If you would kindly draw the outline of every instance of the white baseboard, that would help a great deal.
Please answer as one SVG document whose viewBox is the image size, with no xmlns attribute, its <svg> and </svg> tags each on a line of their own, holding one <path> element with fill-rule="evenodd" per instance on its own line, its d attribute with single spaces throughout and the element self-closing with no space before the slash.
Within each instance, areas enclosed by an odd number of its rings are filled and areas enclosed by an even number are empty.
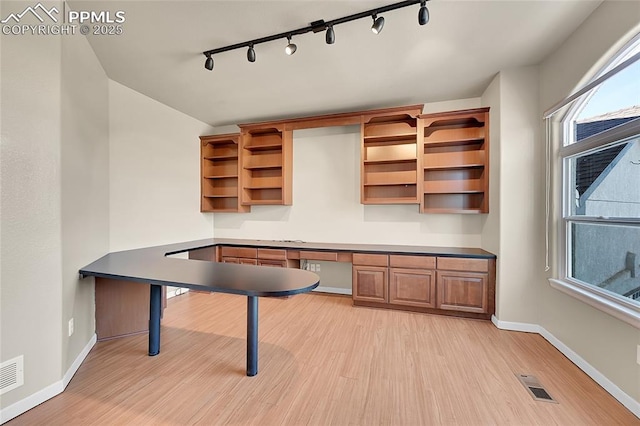
<svg viewBox="0 0 640 426">
<path fill-rule="evenodd" d="M 86 357 L 97 341 L 97 337 L 95 333 L 74 361 L 62 379 L 31 395 L 1 410 L 0 411 L 0 424 L 3 424 L 63 392 L 78 369 Z"/>
<path fill-rule="evenodd" d="M 330 287 L 324 287 L 320 286 L 316 288 L 312 291 L 319 292 L 337 294 L 350 295 L 352 294 L 351 289 L 342 288 Z"/>
<path fill-rule="evenodd" d="M 640 402 L 635 400 L 627 394 L 574 351 L 557 338 L 543 327 L 536 324 L 510 322 L 498 320 L 494 315 L 491 320 L 497 328 L 504 330 L 525 332 L 538 333 L 546 340 L 563 354 L 579 368 L 628 409 L 637 417 L 640 418 Z"/>
</svg>

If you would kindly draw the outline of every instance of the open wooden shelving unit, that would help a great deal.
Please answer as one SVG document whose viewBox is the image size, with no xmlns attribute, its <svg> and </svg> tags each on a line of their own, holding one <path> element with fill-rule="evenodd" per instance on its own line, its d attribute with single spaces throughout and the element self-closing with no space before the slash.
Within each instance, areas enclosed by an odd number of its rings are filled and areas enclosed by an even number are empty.
<svg viewBox="0 0 640 426">
<path fill-rule="evenodd" d="M 422 157 L 422 193 L 420 199 L 420 213 L 488 213 L 489 209 L 489 108 L 476 109 L 424 115 L 419 116 L 418 127 L 419 151 Z"/>
<path fill-rule="evenodd" d="M 361 146 L 361 203 L 366 204 L 417 204 L 419 191 L 418 171 L 420 159 L 417 154 L 417 116 L 420 112 L 419 107 L 390 109 L 377 114 L 363 115 L 361 126 L 362 141 Z"/>
<path fill-rule="evenodd" d="M 417 204 L 421 213 L 489 213 L 489 108 L 482 108 L 421 115 L 423 105 L 408 106 L 239 125 L 241 132 L 237 134 L 201 136 L 201 212 L 248 212 L 251 205 L 292 205 L 293 130 L 333 126 L 361 124 L 361 204 Z"/>
<path fill-rule="evenodd" d="M 204 136 L 200 137 L 201 145 L 201 212 L 248 212 L 250 207 L 240 205 L 240 184 L 239 167 L 241 153 L 239 147 L 240 134 L 231 134 Z"/>
<path fill-rule="evenodd" d="M 274 125 L 276 126 L 241 127 L 241 145 L 242 149 L 241 174 L 242 189 L 241 194 L 241 204 L 245 206 L 256 205 L 291 205 L 292 201 L 292 131 L 287 129 L 285 125 Z"/>
</svg>

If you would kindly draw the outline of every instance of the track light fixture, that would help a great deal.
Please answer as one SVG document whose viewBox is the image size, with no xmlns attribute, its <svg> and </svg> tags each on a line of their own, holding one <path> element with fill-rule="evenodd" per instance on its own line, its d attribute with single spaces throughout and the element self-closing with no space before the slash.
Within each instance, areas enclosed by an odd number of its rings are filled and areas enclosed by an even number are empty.
<svg viewBox="0 0 640 426">
<path fill-rule="evenodd" d="M 428 23 L 429 21 L 429 11 L 427 7 L 426 6 L 426 0 L 422 0 L 418 15 L 418 19 L 419 25 L 424 25 Z"/>
<path fill-rule="evenodd" d="M 371 30 L 374 34 L 378 34 L 382 31 L 385 22 L 383 17 L 382 16 L 378 17 L 376 16 L 378 15 L 374 14 L 372 16 L 373 21 L 373 25 L 372 25 Z"/>
<path fill-rule="evenodd" d="M 285 53 L 290 56 L 291 55 L 292 55 L 296 52 L 297 48 L 296 44 L 292 43 L 291 40 L 291 36 L 287 36 L 288 43 L 286 47 L 285 48 Z"/>
<path fill-rule="evenodd" d="M 205 66 L 206 70 L 212 70 L 214 66 L 212 55 L 241 48 L 248 48 L 247 53 L 247 58 L 249 62 L 255 62 L 256 58 L 254 45 L 286 38 L 288 43 L 284 51 L 289 55 L 294 54 L 298 47 L 291 41 L 292 37 L 304 34 L 310 32 L 325 32 L 325 38 L 326 44 L 335 44 L 335 35 L 334 26 L 340 24 L 350 22 L 358 19 L 369 18 L 373 19 L 372 31 L 377 34 L 381 32 L 384 25 L 384 18 L 377 15 L 416 4 L 420 4 L 420 8 L 418 14 L 418 21 L 420 25 L 426 25 L 429 21 L 429 12 L 426 6 L 427 0 L 407 0 L 339 18 L 328 21 L 320 20 L 312 22 L 309 26 L 231 45 L 202 52 L 206 57 Z"/>
<path fill-rule="evenodd" d="M 335 42 L 335 33 L 333 27 L 333 25 L 327 27 L 325 38 L 326 44 L 334 44 Z"/>
<path fill-rule="evenodd" d="M 209 55 L 208 53 L 207 58 L 205 61 L 205 67 L 206 69 L 211 71 L 214 67 L 214 62 L 212 57 L 210 53 Z"/>
</svg>

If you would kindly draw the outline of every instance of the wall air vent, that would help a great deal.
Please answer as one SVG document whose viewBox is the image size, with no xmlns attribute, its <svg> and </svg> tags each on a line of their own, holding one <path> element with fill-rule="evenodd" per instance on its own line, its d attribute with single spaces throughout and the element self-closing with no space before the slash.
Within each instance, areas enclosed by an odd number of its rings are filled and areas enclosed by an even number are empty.
<svg viewBox="0 0 640 426">
<path fill-rule="evenodd" d="M 21 356 L 11 359 L 0 364 L 0 395 L 23 385 L 24 383 L 24 366 L 23 356 Z"/>
<path fill-rule="evenodd" d="M 557 403 L 553 398 L 541 384 L 539 380 L 535 376 L 522 374 L 516 374 L 516 376 L 534 400 L 546 402 Z"/>
</svg>

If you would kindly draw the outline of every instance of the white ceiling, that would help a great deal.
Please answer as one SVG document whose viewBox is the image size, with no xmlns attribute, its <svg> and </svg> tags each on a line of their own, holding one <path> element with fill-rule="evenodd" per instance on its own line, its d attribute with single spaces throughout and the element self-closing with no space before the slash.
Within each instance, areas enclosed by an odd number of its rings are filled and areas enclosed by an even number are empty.
<svg viewBox="0 0 640 426">
<path fill-rule="evenodd" d="M 474 97 L 480 96 L 497 72 L 514 67 L 536 64 L 561 44 L 601 2 L 588 0 L 558 1 L 492 1 L 434 0 L 427 2 L 432 20 L 422 27 L 417 24 L 418 5 L 386 13 L 384 30 L 377 36 L 370 31 L 371 19 L 363 19 L 336 26 L 336 44 L 326 46 L 323 33 L 310 33 L 294 38 L 299 50 L 292 57 L 284 54 L 285 39 L 256 46 L 257 62 L 248 63 L 245 48 L 214 56 L 214 71 L 205 70 L 203 51 L 303 27 L 316 20 L 330 20 L 392 3 L 397 0 L 323 1 L 306 0 L 263 1 L 70 1 L 70 7 L 77 10 L 125 10 L 124 34 L 117 36 L 89 36 L 90 42 L 109 78 L 211 125 L 222 125 Z"/>
</svg>

